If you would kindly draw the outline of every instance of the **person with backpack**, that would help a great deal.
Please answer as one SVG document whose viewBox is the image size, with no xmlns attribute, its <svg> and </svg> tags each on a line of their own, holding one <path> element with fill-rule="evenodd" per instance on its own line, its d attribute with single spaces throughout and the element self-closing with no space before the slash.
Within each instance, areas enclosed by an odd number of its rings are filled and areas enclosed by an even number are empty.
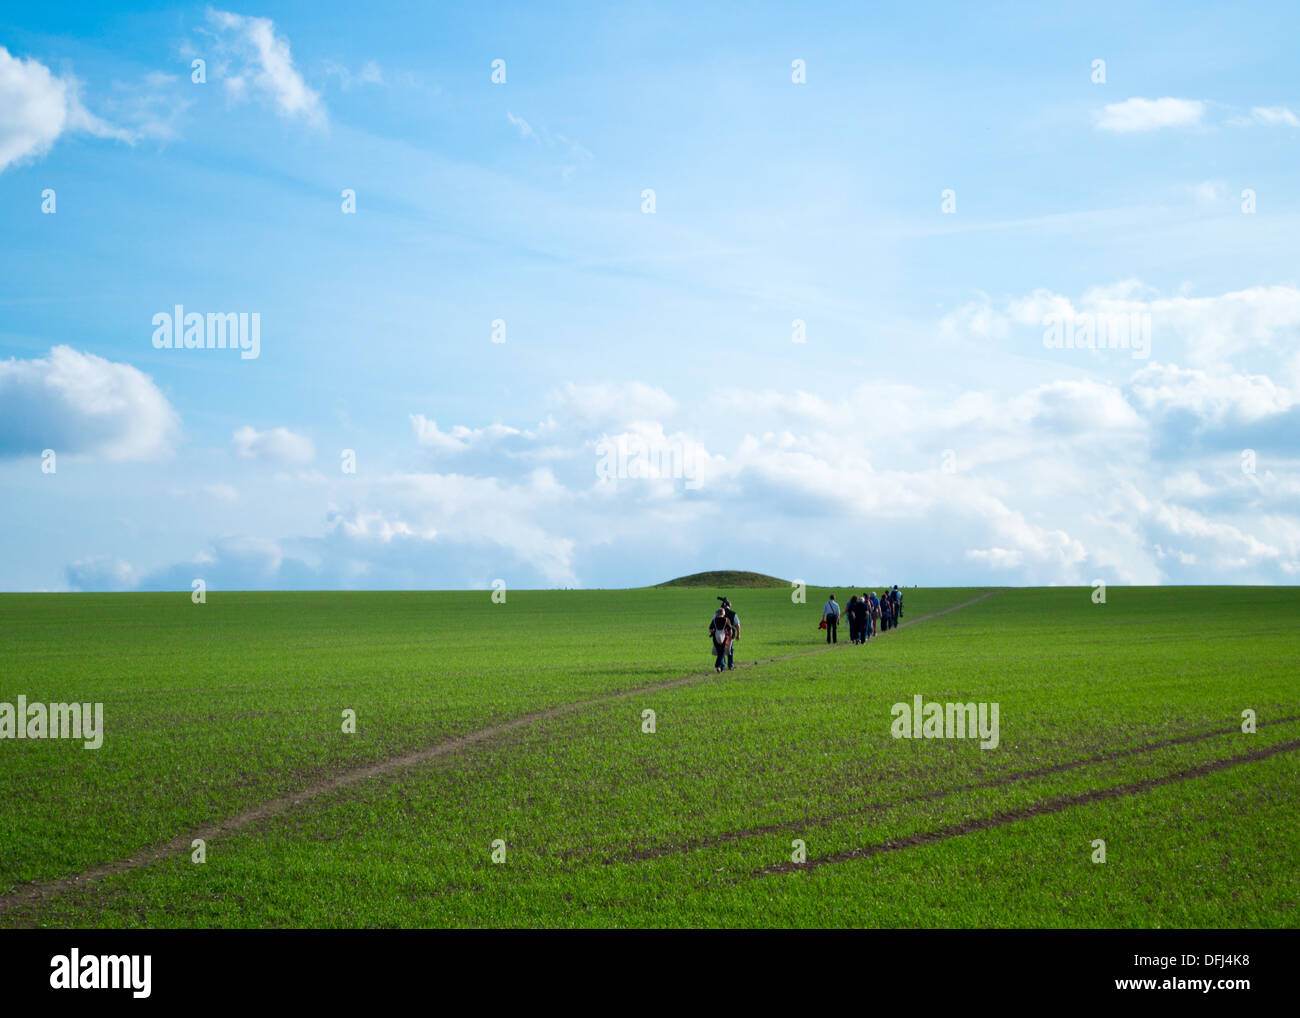
<svg viewBox="0 0 1300 1018">
<path fill-rule="evenodd" d="M 851 645 L 856 645 L 858 641 L 858 624 L 859 608 L 857 595 L 851 595 L 850 600 L 845 609 L 845 614 L 847 617 Z"/>
<path fill-rule="evenodd" d="M 872 619 L 871 604 L 867 593 L 863 592 L 859 599 L 862 611 L 861 640 L 860 642 L 865 643 L 874 635 Z"/>
<path fill-rule="evenodd" d="M 715 655 L 715 671 L 719 673 L 723 671 L 734 636 L 734 630 L 726 615 L 724 608 L 720 606 L 710 623 L 709 630 L 712 651 Z"/>
<path fill-rule="evenodd" d="M 836 601 L 835 596 L 832 592 L 829 596 L 828 602 L 823 607 L 823 620 L 825 624 L 827 636 L 825 641 L 829 644 L 837 642 L 837 629 L 840 613 L 840 608 Z"/>
<path fill-rule="evenodd" d="M 720 597 L 722 609 L 733 629 L 733 635 L 731 640 L 728 644 L 727 663 L 728 670 L 734 670 L 734 647 L 740 636 L 740 625 L 737 613 L 734 610 L 728 598 Z"/>
</svg>

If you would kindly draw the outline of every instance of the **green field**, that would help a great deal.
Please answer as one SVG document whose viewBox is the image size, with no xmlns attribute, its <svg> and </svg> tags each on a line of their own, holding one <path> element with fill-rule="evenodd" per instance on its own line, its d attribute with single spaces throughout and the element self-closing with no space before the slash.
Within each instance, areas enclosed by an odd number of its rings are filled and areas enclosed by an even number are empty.
<svg viewBox="0 0 1300 1018">
<path fill-rule="evenodd" d="M 484 593 L 210 593 L 202 606 L 185 594 L 0 595 L 0 702 L 103 701 L 106 733 L 98 751 L 64 740 L 0 740 L 0 926 L 884 926 L 1289 927 L 1299 926 L 1300 588 L 1110 588 L 1106 604 L 1093 604 L 1087 588 L 909 590 L 903 627 L 863 647 L 825 649 L 816 627 L 825 587 L 794 605 L 788 588 L 732 590 L 744 626 L 737 671 L 714 675 L 705 632 L 714 590 L 511 591 L 504 605 Z M 919 695 L 929 701 L 998 703 L 1000 745 L 985 751 L 976 739 L 894 739 L 891 706 Z M 206 839 L 205 863 L 191 861 L 192 838 Z M 1258 731 L 1241 732 L 1245 709 L 1257 713 Z M 356 734 L 341 731 L 346 709 L 356 711 Z M 642 711 L 654 710 L 657 730 L 643 733 Z M 1092 862 L 1095 839 L 1105 840 L 1105 864 Z M 806 845 L 806 862 L 791 861 L 796 838 Z"/>
</svg>

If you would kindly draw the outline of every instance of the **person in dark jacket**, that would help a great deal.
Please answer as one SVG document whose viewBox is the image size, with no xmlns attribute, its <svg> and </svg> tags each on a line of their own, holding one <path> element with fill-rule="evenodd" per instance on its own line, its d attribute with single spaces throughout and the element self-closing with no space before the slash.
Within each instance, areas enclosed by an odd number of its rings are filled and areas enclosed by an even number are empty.
<svg viewBox="0 0 1300 1018">
<path fill-rule="evenodd" d="M 849 602 L 845 608 L 845 614 L 847 617 L 851 645 L 856 645 L 858 641 L 858 618 L 859 612 L 857 595 L 851 595 Z"/>
<path fill-rule="evenodd" d="M 734 638 L 734 630 L 731 623 L 726 616 L 724 608 L 719 607 L 710 623 L 708 631 L 710 636 L 712 650 L 715 655 L 715 671 L 722 672 Z"/>
<path fill-rule="evenodd" d="M 728 598 L 722 596 L 720 599 L 724 613 L 731 624 L 733 631 L 733 637 L 728 644 L 727 663 L 728 670 L 734 670 L 734 653 L 735 643 L 739 641 L 740 631 L 740 625 L 737 613 L 734 610 Z"/>
</svg>

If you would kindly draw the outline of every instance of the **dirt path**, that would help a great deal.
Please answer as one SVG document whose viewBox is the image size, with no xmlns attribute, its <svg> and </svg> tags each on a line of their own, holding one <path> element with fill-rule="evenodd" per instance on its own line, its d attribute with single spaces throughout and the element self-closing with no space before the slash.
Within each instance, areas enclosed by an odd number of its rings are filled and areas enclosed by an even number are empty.
<svg viewBox="0 0 1300 1018">
<path fill-rule="evenodd" d="M 1140 794 L 1156 788 L 1202 777 L 1234 767 L 1262 760 L 1283 753 L 1300 749 L 1300 739 L 1294 739 L 1231 758 L 1214 761 L 1164 776 L 1085 792 L 1059 796 L 1025 807 L 997 812 L 988 817 L 859 848 L 807 860 L 803 863 L 788 862 L 754 871 L 750 876 L 757 877 L 812 869 L 825 865 L 843 862 L 935 843 L 976 832 L 1000 827 L 1041 816 L 1058 813 L 1073 807 Z"/>
<path fill-rule="evenodd" d="M 502 723 L 479 729 L 409 753 L 387 758 L 331 777 L 293 793 L 269 800 L 241 813 L 204 826 L 128 856 L 69 876 L 22 885 L 0 895 L 0 916 L 16 907 L 46 900 L 110 876 L 126 873 L 190 851 L 193 839 L 214 840 L 284 813 L 328 794 L 370 779 L 386 777 L 453 753 L 511 731 L 546 720 L 623 699 L 728 676 L 711 670 L 532 712 Z M 900 623 L 899 629 L 969 607 L 1001 591 L 992 590 L 960 604 Z M 738 662 L 737 671 L 762 664 L 793 659 L 837 649 L 838 643 L 753 662 Z"/>
</svg>

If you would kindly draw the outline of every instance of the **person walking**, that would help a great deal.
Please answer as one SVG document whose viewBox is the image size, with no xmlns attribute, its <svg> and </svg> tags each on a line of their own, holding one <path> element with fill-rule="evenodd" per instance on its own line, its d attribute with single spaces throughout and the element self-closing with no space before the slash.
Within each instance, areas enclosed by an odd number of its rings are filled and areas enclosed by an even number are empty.
<svg viewBox="0 0 1300 1018">
<path fill-rule="evenodd" d="M 722 672 L 734 637 L 734 630 L 726 615 L 724 608 L 720 606 L 711 621 L 709 627 L 712 649 L 715 655 L 715 672 Z"/>
<path fill-rule="evenodd" d="M 826 624 L 827 643 L 837 643 L 837 629 L 840 613 L 840 608 L 836 601 L 835 595 L 832 593 L 823 608 L 823 620 Z"/>
<path fill-rule="evenodd" d="M 727 670 L 734 670 L 734 653 L 735 643 L 739 641 L 740 631 L 740 625 L 737 613 L 734 610 L 728 598 L 722 597 L 720 599 L 724 613 L 733 630 L 733 635 L 727 646 Z"/>
<path fill-rule="evenodd" d="M 860 609 L 858 596 L 853 594 L 845 609 L 845 613 L 848 621 L 850 640 L 851 645 L 857 645 L 859 641 Z"/>
</svg>

